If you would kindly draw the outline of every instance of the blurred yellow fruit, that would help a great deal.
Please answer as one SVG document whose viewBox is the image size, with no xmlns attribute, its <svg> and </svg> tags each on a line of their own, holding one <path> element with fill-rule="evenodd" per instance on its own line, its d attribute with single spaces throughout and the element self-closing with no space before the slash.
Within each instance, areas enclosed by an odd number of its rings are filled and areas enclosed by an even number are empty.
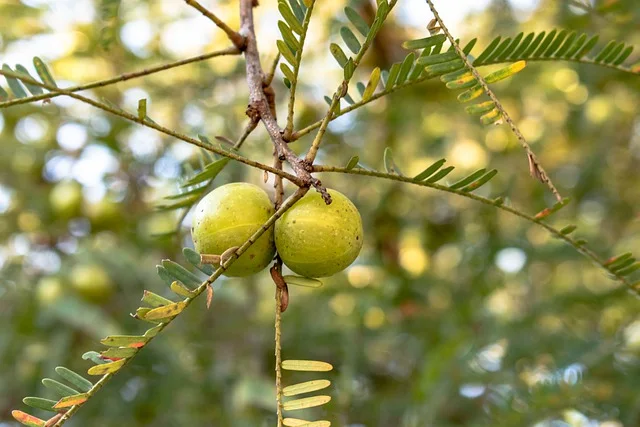
<svg viewBox="0 0 640 427">
<path fill-rule="evenodd" d="M 64 287 L 60 278 L 52 276 L 45 276 L 39 280 L 36 286 L 36 299 L 41 306 L 48 306 L 54 304 L 64 293 Z"/>
<path fill-rule="evenodd" d="M 105 197 L 96 202 L 85 204 L 85 213 L 95 228 L 108 228 L 118 223 L 121 218 L 121 211 L 120 204 L 107 197 Z"/>
<path fill-rule="evenodd" d="M 77 291 L 80 296 L 89 301 L 96 303 L 104 302 L 110 298 L 114 291 L 114 285 L 111 279 L 105 269 L 99 265 L 95 264 L 81 264 L 74 267 L 71 272 L 70 277 L 72 287 Z"/>
<path fill-rule="evenodd" d="M 72 218 L 80 213 L 82 202 L 82 189 L 79 183 L 72 181 L 65 181 L 59 183 L 54 186 L 49 195 L 49 199 L 52 210 L 57 215 L 65 219 Z"/>
</svg>

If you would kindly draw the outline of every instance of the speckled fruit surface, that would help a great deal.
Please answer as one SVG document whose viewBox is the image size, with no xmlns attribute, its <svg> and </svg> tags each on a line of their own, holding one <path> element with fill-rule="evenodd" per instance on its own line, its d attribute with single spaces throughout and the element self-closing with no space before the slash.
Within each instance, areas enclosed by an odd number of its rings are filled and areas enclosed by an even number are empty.
<svg viewBox="0 0 640 427">
<path fill-rule="evenodd" d="M 267 194 L 258 186 L 247 183 L 230 183 L 217 188 L 205 196 L 196 207 L 193 218 L 192 237 L 196 251 L 202 254 L 212 254 L 219 255 L 231 247 L 240 246 L 265 223 L 275 211 Z M 243 254 L 227 269 L 225 276 L 240 277 L 254 274 L 265 268 L 275 256 L 275 248 L 273 236 L 273 227 L 266 232 Z"/>
<path fill-rule="evenodd" d="M 348 198 L 338 191 L 329 189 L 333 202 L 327 206 L 319 193 L 311 190 L 277 221 L 275 227 L 275 239 L 277 250 L 285 265 L 297 274 L 308 277 L 326 277 L 338 273 L 350 265 L 357 257 L 362 247 L 363 241 L 362 221 L 358 210 Z"/>
</svg>

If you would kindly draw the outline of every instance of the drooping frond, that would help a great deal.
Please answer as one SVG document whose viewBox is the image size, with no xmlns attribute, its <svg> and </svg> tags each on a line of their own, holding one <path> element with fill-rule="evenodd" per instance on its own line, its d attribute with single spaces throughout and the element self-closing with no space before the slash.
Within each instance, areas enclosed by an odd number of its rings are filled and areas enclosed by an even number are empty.
<svg viewBox="0 0 640 427">
<path fill-rule="evenodd" d="M 623 42 L 611 40 L 604 44 L 599 43 L 599 35 L 588 36 L 587 34 L 554 29 L 548 32 L 529 33 L 525 36 L 522 32 L 513 37 L 496 37 L 473 61 L 473 66 L 487 65 L 505 62 L 513 62 L 523 60 L 539 61 L 550 60 L 561 60 L 605 66 L 626 72 L 639 73 L 625 62 L 632 54 L 634 47 Z"/>
<path fill-rule="evenodd" d="M 471 54 L 478 40 L 473 39 L 464 45 L 462 49 L 474 66 L 484 66 L 507 62 L 512 63 L 503 69 L 488 75 L 484 78 L 494 82 L 506 78 L 519 71 L 526 65 L 526 61 L 567 61 L 601 66 L 640 76 L 640 62 L 628 61 L 634 47 L 622 43 L 610 42 L 593 54 L 599 37 L 567 34 L 563 35 L 559 46 L 554 46 L 551 41 L 545 46 L 545 50 L 538 54 L 536 50 L 541 49 L 545 32 L 536 35 L 532 33 L 524 37 L 515 37 L 507 43 L 499 36 L 474 60 Z M 402 47 L 419 51 L 418 55 L 414 52 L 409 53 L 403 61 L 394 64 L 388 69 L 380 72 L 384 88 L 367 99 L 354 100 L 348 93 L 344 98 L 348 105 L 335 109 L 332 119 L 357 109 L 366 104 L 393 92 L 439 76 L 450 89 L 469 89 L 459 95 L 459 99 L 464 102 L 474 99 L 482 94 L 450 46 L 442 53 L 446 37 L 441 34 L 428 37 L 404 42 Z M 492 103 L 481 103 L 466 108 L 468 113 L 480 116 L 481 122 L 487 124 L 498 122 L 501 118 L 496 112 Z M 322 121 L 318 121 L 294 132 L 292 139 L 297 139 L 320 127 Z M 337 51 L 334 55 L 339 63 L 347 59 L 343 50 Z M 357 85 L 359 94 L 364 94 L 365 83 L 361 82 Z M 560 35 L 556 30 L 552 38 L 557 42 Z M 325 97 L 328 104 L 333 98 Z M 500 48 L 501 40 L 505 45 Z M 427 59 L 431 55 L 434 59 Z"/>
<path fill-rule="evenodd" d="M 42 95 L 46 92 L 42 87 L 28 82 L 22 81 L 15 77 L 5 76 L 10 92 L 8 92 L 0 86 L 0 102 L 8 101 L 12 98 L 27 98 L 30 92 L 35 97 Z M 47 65 L 39 57 L 34 57 L 32 61 L 38 75 L 43 83 L 53 87 L 58 87 Z M 24 76 L 31 80 L 36 80 L 23 65 L 17 64 L 14 71 L 8 64 L 2 64 L 2 70 Z"/>
<path fill-rule="evenodd" d="M 308 360 L 283 360 L 281 369 L 289 371 L 320 372 L 325 372 L 333 370 L 333 366 L 327 362 Z M 324 379 L 307 381 L 287 386 L 282 389 L 282 395 L 286 397 L 292 397 L 325 389 L 331 385 L 331 381 Z M 283 403 L 283 411 L 288 412 L 320 406 L 326 404 L 331 400 L 331 396 L 327 395 L 316 395 L 316 396 L 297 398 L 288 400 Z M 287 417 L 283 419 L 284 426 L 303 426 L 326 427 L 331 426 L 330 422 L 326 420 L 316 421 L 310 421 Z"/>
<path fill-rule="evenodd" d="M 440 159 L 436 161 L 414 177 L 409 177 L 398 173 L 397 167 L 389 171 L 384 172 L 366 168 L 359 164 L 356 157 L 352 157 L 346 167 L 316 166 L 314 170 L 318 172 L 339 173 L 368 176 L 417 185 L 459 195 L 500 209 L 544 228 L 555 237 L 561 239 L 572 247 L 578 252 L 606 271 L 612 280 L 616 280 L 636 296 L 640 297 L 640 280 L 633 279 L 633 275 L 640 270 L 640 262 L 630 253 L 626 253 L 603 260 L 593 251 L 587 247 L 587 241 L 581 238 L 574 238 L 569 236 L 578 229 L 576 225 L 568 225 L 558 229 L 549 224 L 545 221 L 569 204 L 570 199 L 566 198 L 559 201 L 552 206 L 532 215 L 522 212 L 514 207 L 505 205 L 505 198 L 501 196 L 492 199 L 473 193 L 487 183 L 498 173 L 494 170 L 481 169 L 471 174 L 452 182 L 448 182 L 443 185 L 441 181 L 454 170 L 454 166 L 444 167 L 446 159 Z M 388 156 L 385 163 L 390 162 Z"/>
<path fill-rule="evenodd" d="M 284 21 L 278 21 L 278 27 L 283 38 L 275 43 L 281 55 L 288 64 L 284 63 L 280 63 L 280 68 L 284 76 L 284 83 L 290 90 L 287 118 L 287 123 L 285 129 L 285 133 L 287 136 L 292 132 L 295 106 L 295 99 L 299 73 L 305 41 L 315 3 L 315 0 L 308 0 L 304 3 L 297 0 L 289 0 L 288 3 L 283 0 L 279 0 L 278 9 Z"/>
<path fill-rule="evenodd" d="M 18 410 L 11 412 L 15 419 L 24 425 L 33 427 L 60 426 L 67 420 L 107 382 L 116 373 L 135 357 L 139 351 L 143 348 L 213 282 L 222 272 L 216 272 L 213 266 L 201 262 L 200 255 L 191 249 L 184 247 L 183 254 L 196 273 L 171 260 L 164 260 L 157 267 L 158 275 L 174 294 L 174 298 L 167 298 L 153 292 L 145 290 L 141 300 L 142 304 L 131 315 L 135 318 L 154 325 L 140 335 L 110 335 L 100 341 L 106 349 L 87 352 L 81 357 L 95 364 L 86 371 L 89 376 L 101 376 L 97 382 L 92 383 L 79 374 L 63 367 L 56 368 L 56 372 L 64 382 L 48 378 L 42 380 L 45 387 L 51 390 L 52 398 L 28 397 L 23 400 L 26 405 L 54 413 L 48 420 L 43 420 Z M 205 280 L 200 274 L 210 276 Z"/>
</svg>

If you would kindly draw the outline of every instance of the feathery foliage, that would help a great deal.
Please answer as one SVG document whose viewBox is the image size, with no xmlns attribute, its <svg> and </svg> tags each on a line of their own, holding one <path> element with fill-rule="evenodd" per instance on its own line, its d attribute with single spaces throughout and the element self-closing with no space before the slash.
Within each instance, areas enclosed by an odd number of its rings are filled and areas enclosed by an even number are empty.
<svg viewBox="0 0 640 427">
<path fill-rule="evenodd" d="M 134 115 L 106 99 L 97 102 L 92 96 L 77 95 L 82 90 L 98 88 L 217 56 L 244 54 L 249 71 L 252 60 L 260 68 L 260 56 L 252 51 L 253 21 L 247 21 L 254 6 L 250 0 L 242 0 L 242 30 L 237 33 L 194 0 L 186 3 L 199 10 L 226 33 L 235 47 L 76 87 L 60 88 L 65 84 L 54 80 L 48 66 L 39 58 L 33 58 L 37 79 L 22 64 L 1 66 L 7 85 L 0 88 L 0 109 L 65 95 L 150 131 L 199 147 L 200 168 L 183 167 L 179 193 L 164 198 L 157 210 L 165 213 L 184 209 L 177 229 L 168 234 L 181 236 L 180 226 L 188 211 L 217 183 L 216 179 L 231 159 L 262 171 L 266 183 L 272 173 L 276 189 L 276 213 L 240 247 L 229 249 L 222 254 L 207 254 L 215 263 L 203 263 L 203 257 L 192 249 L 183 247 L 184 265 L 165 259 L 157 267 L 157 274 L 168 289 L 157 291 L 144 290 L 139 307 L 130 315 L 149 327 L 137 335 L 110 334 L 100 341 L 103 346 L 99 351 L 86 351 L 81 358 L 93 365 L 87 369 L 87 375 L 99 377 L 94 383 L 66 367 L 54 368 L 59 377 L 42 379 L 46 397 L 24 397 L 23 404 L 48 414 L 45 419 L 14 409 L 13 419 L 27 426 L 50 427 L 63 425 L 194 301 L 205 292 L 208 307 L 214 295 L 213 282 L 312 186 L 321 191 L 324 187 L 312 174 L 366 176 L 387 181 L 391 185 L 405 183 L 416 187 L 427 187 L 443 194 L 453 194 L 511 215 L 543 229 L 597 266 L 619 286 L 601 294 L 603 299 L 616 297 L 621 289 L 640 297 L 640 261 L 629 250 L 605 259 L 597 254 L 606 251 L 600 239 L 595 239 L 592 250 L 585 237 L 574 237 L 578 224 L 567 225 L 562 216 L 576 209 L 570 198 L 560 198 L 514 123 L 487 85 L 512 77 L 524 69 L 529 61 L 568 61 L 580 64 L 596 65 L 629 74 L 639 74 L 638 65 L 632 65 L 633 47 L 617 40 L 601 43 L 598 36 L 563 29 L 540 33 L 519 33 L 515 37 L 497 37 L 475 57 L 473 51 L 478 39 L 459 46 L 441 21 L 430 36 L 406 41 L 401 46 L 410 52 L 386 70 L 374 62 L 363 81 L 358 70 L 397 1 L 377 0 L 369 20 L 355 5 L 346 7 L 338 32 L 341 43 L 331 43 L 327 49 L 342 70 L 342 78 L 332 96 L 323 97 L 329 106 L 321 119 L 301 129 L 295 129 L 294 114 L 299 114 L 295 101 L 303 77 L 303 52 L 315 6 L 315 0 L 278 0 L 278 54 L 270 74 L 258 72 L 259 95 L 265 99 L 266 108 L 275 115 L 275 96 L 271 92 L 271 79 L 278 63 L 289 91 L 285 128 L 274 125 L 258 108 L 265 105 L 250 104 L 247 113 L 251 121 L 237 143 L 213 143 L 201 134 L 197 139 L 167 128 L 150 119 L 146 97 L 139 100 Z M 425 81 L 438 78 L 448 89 L 457 91 L 458 102 L 476 102 L 465 107 L 467 114 L 478 116 L 483 125 L 508 123 L 526 148 L 531 174 L 551 187 L 558 200 L 553 204 L 532 214 L 515 207 L 508 194 L 496 197 L 493 193 L 505 186 L 505 172 L 498 175 L 497 165 L 457 169 L 437 154 L 418 171 L 398 159 L 406 159 L 406 149 L 392 138 L 384 142 L 384 152 L 368 148 L 351 157 L 343 168 L 314 162 L 324 141 L 335 136 L 327 135 L 330 122 L 377 99 Z M 310 421 L 288 416 L 288 413 L 329 404 L 330 394 L 308 395 L 330 387 L 330 379 L 305 379 L 284 387 L 280 382 L 282 371 L 328 372 L 334 368 L 328 361 L 281 359 L 282 291 L 289 297 L 287 285 L 303 287 L 301 292 L 315 292 L 313 310 L 329 305 L 345 324 L 344 344 L 353 346 L 367 334 L 351 326 L 351 318 L 362 317 L 367 329 L 375 330 L 385 323 L 409 323 L 416 314 L 415 301 L 428 300 L 434 308 L 463 304 L 452 290 L 438 295 L 436 287 L 416 292 L 414 282 L 420 281 L 399 272 L 380 292 L 403 303 L 386 312 L 366 298 L 364 287 L 373 287 L 377 272 L 365 265 L 356 265 L 346 281 L 354 288 L 336 290 L 332 285 L 316 290 L 323 285 L 318 279 L 287 275 L 276 292 L 276 404 L 278 426 L 331 426 L 328 420 Z M 416 399 L 420 402 L 402 416 L 407 425 L 435 424 L 436 409 L 444 396 L 458 396 L 458 375 L 469 383 L 460 384 L 460 390 L 474 381 L 484 383 L 479 373 L 489 375 L 490 369 L 479 368 L 480 362 L 468 359 L 484 352 L 474 347 L 503 332 L 503 324 L 486 337 L 477 337 L 470 349 L 471 339 L 465 331 L 459 337 L 447 333 L 427 344 L 408 341 L 401 345 L 396 344 L 407 333 L 391 339 L 392 346 L 382 340 L 362 351 L 374 370 L 394 372 L 394 381 L 418 371 L 420 376 L 415 389 L 401 400 Z M 523 387 L 527 380 L 522 374 L 509 387 L 509 397 L 499 398 L 484 391 L 483 411 L 494 414 L 504 425 L 518 425 L 523 412 L 514 408 L 530 396 L 533 386 Z M 390 237 L 399 234 L 393 222 L 375 218 L 369 227 L 384 229 L 385 236 L 374 242 L 382 258 L 389 257 L 392 270 L 411 263 L 428 265 L 430 261 L 415 246 L 396 250 L 399 244 Z M 274 167 L 239 154 L 239 148 L 261 119 L 274 143 Z M 104 22 L 98 39 L 105 49 L 113 47 L 119 27 L 119 1 L 100 1 L 100 15 Z M 331 407 L 365 398 L 366 382 L 352 381 L 356 386 L 340 384 L 338 404 L 326 405 L 331 416 L 347 417 Z M 316 130 L 313 142 L 306 155 L 299 156 L 286 145 Z M 424 368 L 414 368 L 420 361 L 408 361 L 414 347 L 429 346 Z M 348 383 L 356 365 L 363 361 L 341 360 L 341 381 Z M 487 319 L 475 317 L 476 305 L 461 315 L 468 331 L 469 319 L 484 327 Z M 620 343 L 608 344 L 612 354 L 630 367 L 629 355 L 620 349 Z M 300 189 L 283 201 L 282 182 L 284 178 Z M 602 356 L 585 351 L 571 360 L 587 359 L 585 366 Z M 27 235 L 32 216 L 22 214 L 18 222 Z M 481 75 L 478 67 L 505 63 L 504 67 Z M 307 313 L 301 318 L 323 327 L 321 315 L 314 319 Z M 390 423 L 399 422 L 396 414 L 386 414 L 378 418 Z M 545 309 L 535 306 L 525 315 L 540 316 Z M 382 163 L 384 170 L 378 170 L 365 166 L 367 161 Z M 390 190 L 381 206 L 391 205 L 395 190 Z M 304 348 L 311 353 L 324 351 L 318 343 Z M 581 236 L 595 238 L 593 231 L 581 228 Z M 466 362 L 475 373 L 468 375 L 461 366 Z M 439 227 L 446 233 L 447 223 L 440 218 Z M 553 304 L 561 304 L 569 296 L 560 296 Z M 481 289 L 483 299 L 494 289 Z M 333 297 L 324 305 L 324 291 Z M 251 296 L 232 299 L 256 299 L 256 289 Z M 531 348 L 515 350 L 527 356 Z M 283 161 L 294 171 L 286 173 Z M 617 322 L 618 311 L 609 316 Z M 485 94 L 490 100 L 477 100 Z M 246 76 L 251 90 L 251 75 Z M 550 402 L 545 407 L 555 409 Z"/>
</svg>

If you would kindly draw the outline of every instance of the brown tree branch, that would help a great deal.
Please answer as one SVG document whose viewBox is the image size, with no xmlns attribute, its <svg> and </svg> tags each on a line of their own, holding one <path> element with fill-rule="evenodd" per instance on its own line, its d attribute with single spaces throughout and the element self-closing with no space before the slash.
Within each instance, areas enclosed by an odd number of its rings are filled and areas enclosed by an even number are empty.
<svg viewBox="0 0 640 427">
<path fill-rule="evenodd" d="M 210 19 L 217 26 L 224 31 L 229 39 L 234 45 L 238 50 L 243 51 L 246 44 L 245 38 L 240 34 L 232 29 L 223 21 L 210 11 L 200 4 L 195 0 L 185 0 L 186 3 L 200 12 L 206 17 Z"/>
<path fill-rule="evenodd" d="M 288 146 L 282 136 L 282 132 L 272 112 L 264 88 L 265 76 L 260 63 L 260 58 L 255 33 L 253 11 L 255 4 L 253 0 L 240 0 L 240 9 L 241 26 L 240 33 L 245 38 L 246 42 L 244 53 L 246 62 L 247 84 L 249 91 L 249 104 L 247 108 L 247 115 L 253 120 L 258 119 L 262 121 L 274 144 L 278 156 L 282 161 L 286 160 L 305 187 L 313 186 L 321 193 L 326 203 L 332 202 L 330 196 L 319 180 L 311 175 L 312 168 L 310 164 L 296 155 Z"/>
<path fill-rule="evenodd" d="M 138 71 L 125 73 L 114 77 L 86 84 L 65 88 L 64 90 L 71 92 L 76 92 L 96 88 L 108 86 L 117 83 L 149 75 L 191 63 L 203 61 L 214 57 L 232 55 L 238 55 L 242 52 L 235 47 L 228 47 L 228 48 L 169 63 L 158 65 Z M 14 99 L 0 103 L 0 109 L 22 104 L 49 99 L 63 95 L 65 93 L 59 92 L 57 88 L 53 88 L 45 93 L 28 97 Z"/>
<path fill-rule="evenodd" d="M 265 164 L 249 159 L 234 152 L 225 150 L 210 144 L 205 143 L 197 139 L 189 137 L 173 130 L 162 126 L 146 118 L 142 119 L 135 115 L 64 89 L 59 89 L 35 80 L 32 78 L 19 73 L 0 70 L 0 75 L 7 77 L 11 77 L 33 85 L 41 87 L 50 91 L 54 91 L 78 100 L 112 114 L 176 138 L 204 149 L 259 169 L 279 175 L 293 182 L 300 187 L 304 187 L 305 183 L 298 177 Z"/>
</svg>

